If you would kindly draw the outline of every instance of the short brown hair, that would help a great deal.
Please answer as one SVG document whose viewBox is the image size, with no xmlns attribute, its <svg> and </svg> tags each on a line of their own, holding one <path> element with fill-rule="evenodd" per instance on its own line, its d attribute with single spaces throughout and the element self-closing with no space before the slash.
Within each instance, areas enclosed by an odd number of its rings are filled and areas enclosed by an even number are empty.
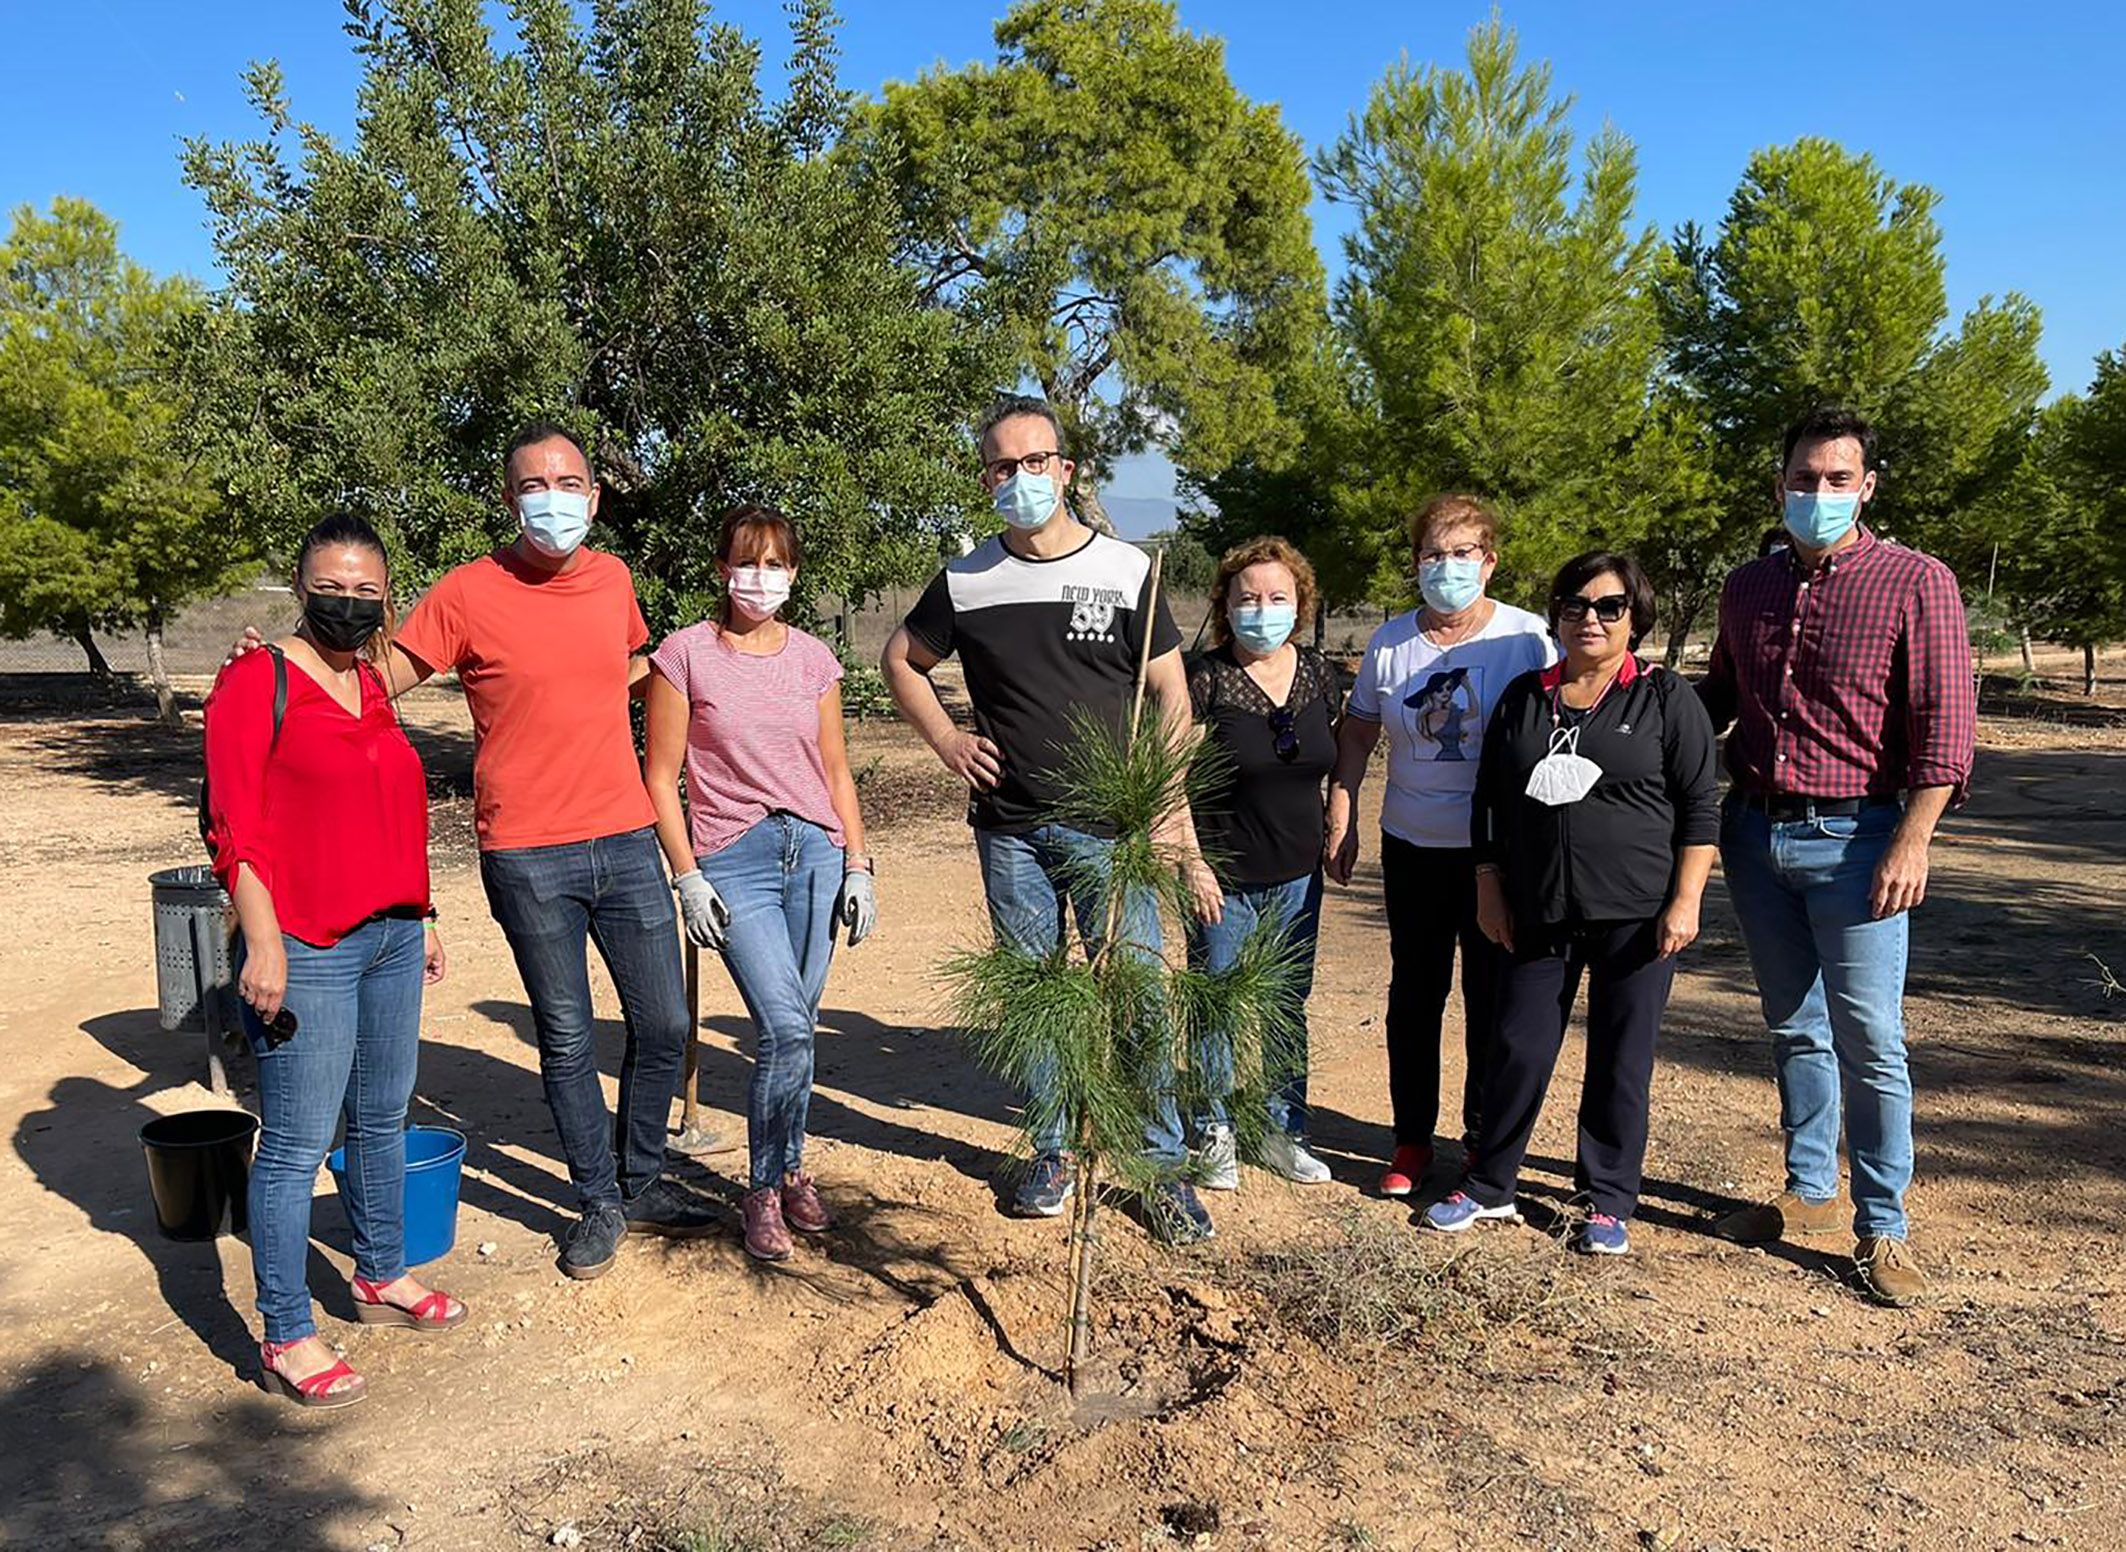
<svg viewBox="0 0 2126 1552">
<path fill-rule="evenodd" d="M 1468 493 L 1446 493 L 1431 498 L 1409 519 L 1408 532 L 1413 553 L 1438 530 L 1456 527 L 1468 527 L 1476 529 L 1486 552 L 1496 552 L 1499 521 L 1495 509 L 1484 498 Z"/>
<path fill-rule="evenodd" d="M 1261 535 L 1250 538 L 1227 551 L 1220 561 L 1209 594 L 1211 609 L 1209 622 L 1213 645 L 1223 646 L 1233 639 L 1226 611 L 1226 593 L 1239 573 L 1255 564 L 1274 563 L 1284 566 L 1294 577 L 1297 613 L 1294 635 L 1311 621 L 1317 597 L 1317 582 L 1311 564 L 1295 546 L 1280 536 Z"/>
</svg>

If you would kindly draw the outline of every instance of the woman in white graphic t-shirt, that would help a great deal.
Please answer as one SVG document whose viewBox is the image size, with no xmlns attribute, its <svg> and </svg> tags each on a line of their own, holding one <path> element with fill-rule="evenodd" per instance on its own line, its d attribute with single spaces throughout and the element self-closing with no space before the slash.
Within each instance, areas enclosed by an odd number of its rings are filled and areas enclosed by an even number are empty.
<svg viewBox="0 0 2126 1552">
<path fill-rule="evenodd" d="M 1477 1106 L 1496 1013 L 1499 952 L 1477 927 L 1469 815 L 1486 717 L 1509 681 L 1554 662 L 1556 652 L 1545 619 L 1486 596 L 1497 559 L 1497 517 L 1483 499 L 1458 494 L 1436 497 L 1408 525 L 1423 605 L 1380 626 L 1366 647 L 1340 728 L 1338 760 L 1329 795 L 1326 873 L 1341 885 L 1351 882 L 1359 857 L 1358 798 L 1367 763 L 1384 730 L 1390 743 L 1381 816 L 1381 869 L 1393 960 L 1385 1025 L 1395 1145 L 1379 1186 L 1385 1195 L 1407 1196 L 1418 1187 L 1433 1161 L 1433 1134 L 1440 1106 L 1442 1022 L 1460 943 L 1466 1063 L 1461 1111 L 1465 1154 L 1478 1134 Z"/>
</svg>

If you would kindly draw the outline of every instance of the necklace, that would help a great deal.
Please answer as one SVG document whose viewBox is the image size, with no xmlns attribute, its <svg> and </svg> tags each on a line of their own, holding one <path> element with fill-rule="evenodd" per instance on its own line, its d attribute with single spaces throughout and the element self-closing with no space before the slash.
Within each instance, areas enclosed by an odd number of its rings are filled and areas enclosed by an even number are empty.
<svg viewBox="0 0 2126 1552">
<path fill-rule="evenodd" d="M 1421 635 L 1442 652 L 1476 637 L 1488 622 L 1494 610 L 1486 609 L 1474 614 L 1468 622 L 1457 629 L 1457 633 L 1449 640 L 1437 628 L 1426 626 L 1423 609 L 1419 611 L 1418 624 Z"/>
</svg>

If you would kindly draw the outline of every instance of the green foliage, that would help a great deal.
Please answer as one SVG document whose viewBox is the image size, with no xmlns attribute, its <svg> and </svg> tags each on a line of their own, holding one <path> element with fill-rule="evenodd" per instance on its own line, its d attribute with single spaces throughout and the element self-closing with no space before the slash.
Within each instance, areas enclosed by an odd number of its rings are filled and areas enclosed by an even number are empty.
<svg viewBox="0 0 2126 1552">
<path fill-rule="evenodd" d="M 634 564 L 654 628 L 705 615 L 717 589 L 708 537 L 728 504 L 765 499 L 793 515 L 806 536 L 808 591 L 855 599 L 933 568 L 942 532 L 965 526 L 979 493 L 966 460 L 965 427 L 1005 368 L 980 309 L 947 310 L 900 255 L 911 245 L 896 200 L 865 160 L 836 150 L 853 105 L 836 81 L 832 18 L 824 0 L 794 5 L 788 90 L 778 103 L 760 93 L 761 48 L 695 0 L 637 0 L 578 8 L 563 0 L 350 0 L 348 31 L 364 66 L 354 141 L 343 145 L 294 118 L 277 66 L 255 65 L 247 81 L 265 133 L 248 144 L 188 144 L 185 176 L 205 197 L 229 291 L 199 343 L 217 453 L 245 522 L 282 547 L 327 504 L 351 505 L 395 530 L 417 575 L 475 556 L 512 530 L 499 490 L 501 446 L 523 418 L 556 413 L 589 438 L 604 491 L 597 539 Z M 487 22 L 499 10 L 517 35 L 498 39 Z"/>
<path fill-rule="evenodd" d="M 1186 529 L 1174 529 L 1153 534 L 1146 542 L 1146 547 L 1163 551 L 1163 574 L 1169 592 L 1192 597 L 1206 597 L 1216 575 L 1220 555 L 1209 550 L 1195 533 Z"/>
<path fill-rule="evenodd" d="M 1572 100 L 1553 91 L 1548 65 L 1520 66 L 1514 35 L 1495 19 L 1471 32 L 1466 71 L 1395 66 L 1316 166 L 1326 193 L 1358 213 L 1335 311 L 1358 378 L 1367 483 L 1342 499 L 1348 522 L 1371 539 L 1377 562 L 1375 593 L 1405 598 L 1409 560 L 1399 527 L 1428 494 L 1467 489 L 1495 497 L 1504 509 L 1502 593 L 1525 596 L 1547 585 L 1555 564 L 1590 541 L 1629 542 L 1646 523 L 1653 493 L 1642 481 L 1618 478 L 1643 421 L 1660 335 L 1646 290 L 1658 249 L 1653 231 L 1632 226 L 1636 157 L 1627 139 L 1608 127 L 1587 142 L 1577 162 L 1567 118 Z"/>
<path fill-rule="evenodd" d="M 182 279 L 157 279 L 119 252 L 116 225 L 86 202 L 61 197 L 46 216 L 20 207 L 0 253 L 0 634 L 18 638 L 45 629 L 86 642 L 90 628 L 154 627 L 185 601 L 240 585 L 255 575 L 256 559 L 233 535 L 223 518 L 221 492 L 182 444 L 189 406 L 172 346 L 203 307 L 198 289 Z"/>
<path fill-rule="evenodd" d="M 1944 274 L 1932 189 L 1893 182 L 1872 160 L 1821 139 L 1806 139 L 1753 155 L 1715 239 L 1690 224 L 1679 230 L 1657 291 L 1678 403 L 1698 420 L 1709 456 L 1711 503 L 1691 505 L 1686 521 L 1656 526 L 1655 549 L 1696 558 L 1668 575 L 1672 629 L 1697 620 L 1730 566 L 1754 553 L 1762 531 L 1778 520 L 1773 494 L 1783 428 L 1817 403 L 1848 403 L 1877 421 L 1885 472 L 1869 520 L 1880 529 L 1937 552 L 1969 573 L 1985 547 L 1976 522 L 1990 495 L 2013 475 L 2047 378 L 2036 354 L 2040 325 L 2036 308 L 2022 297 L 1983 301 L 1948 335 Z"/>
<path fill-rule="evenodd" d="M 1277 401 L 1278 379 L 1318 326 L 1323 279 L 1310 231 L 1304 154 L 1272 105 L 1250 103 L 1230 84 L 1221 40 L 1184 31 L 1169 0 L 1019 0 L 996 26 L 997 61 L 889 84 L 870 121 L 869 157 L 896 180 L 938 294 L 994 312 L 1009 328 L 1019 367 L 1059 409 L 1081 466 L 1082 500 L 1117 458 L 1160 441 L 1191 467 L 1212 471 L 1263 449 L 1290 451 L 1294 439 Z"/>
<path fill-rule="evenodd" d="M 1063 786 L 1072 795 L 1053 815 L 1058 823 L 1115 835 L 1112 850 L 1066 868 L 1065 885 L 1074 897 L 1122 901 L 1111 936 L 1105 922 L 1091 925 L 1083 957 L 1062 946 L 1050 953 L 1028 953 L 1003 940 L 953 956 L 943 969 L 957 1023 L 966 1029 L 978 1062 L 1035 1097 L 1024 1122 L 1030 1136 L 1059 1126 L 1082 1162 L 1148 1187 L 1160 1171 L 1142 1156 L 1143 1124 L 1157 1094 L 1172 1094 L 1185 1116 L 1209 1097 L 1201 1074 L 1182 1058 L 1206 1035 L 1220 1030 L 1235 1043 L 1234 1088 L 1225 1100 L 1244 1151 L 1258 1142 L 1268 1094 L 1294 1071 L 1298 966 L 1279 924 L 1264 924 L 1251 934 L 1233 966 L 1217 973 L 1168 966 L 1159 941 L 1177 941 L 1190 898 L 1176 851 L 1158 837 L 1159 822 L 1185 792 L 1200 801 L 1221 778 L 1203 749 L 1175 749 L 1150 732 L 1133 740 L 1105 721 L 1077 716 Z M 1149 705 L 1144 726 L 1159 726 Z"/>
<path fill-rule="evenodd" d="M 1990 532 L 1999 545 L 2002 590 L 2012 599 L 2017 620 L 2041 638 L 2089 648 L 2126 638 L 2126 488 L 2120 481 L 2126 466 L 2126 352 L 2104 352 L 2087 396 L 2066 396 L 2044 409 L 2018 472 L 1991 511 Z"/>
</svg>

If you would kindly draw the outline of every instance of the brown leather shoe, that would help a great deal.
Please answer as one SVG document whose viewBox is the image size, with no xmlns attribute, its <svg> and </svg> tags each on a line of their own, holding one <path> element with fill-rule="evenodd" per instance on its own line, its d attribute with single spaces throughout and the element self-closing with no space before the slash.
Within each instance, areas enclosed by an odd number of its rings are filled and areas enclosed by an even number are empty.
<svg viewBox="0 0 2126 1552">
<path fill-rule="evenodd" d="M 1795 1237 L 1812 1238 L 1836 1234 L 1846 1227 L 1847 1215 L 1839 1199 L 1814 1204 L 1790 1192 L 1783 1192 L 1769 1202 L 1752 1205 L 1722 1217 L 1712 1226 L 1715 1236 L 1740 1244 L 1759 1245 Z"/>
<path fill-rule="evenodd" d="M 1905 1308 L 1924 1302 L 1930 1295 L 1929 1282 L 1905 1240 L 1880 1237 L 1864 1237 L 1857 1241 L 1855 1252 L 1856 1267 L 1862 1287 L 1879 1301 L 1892 1307 Z"/>
</svg>

